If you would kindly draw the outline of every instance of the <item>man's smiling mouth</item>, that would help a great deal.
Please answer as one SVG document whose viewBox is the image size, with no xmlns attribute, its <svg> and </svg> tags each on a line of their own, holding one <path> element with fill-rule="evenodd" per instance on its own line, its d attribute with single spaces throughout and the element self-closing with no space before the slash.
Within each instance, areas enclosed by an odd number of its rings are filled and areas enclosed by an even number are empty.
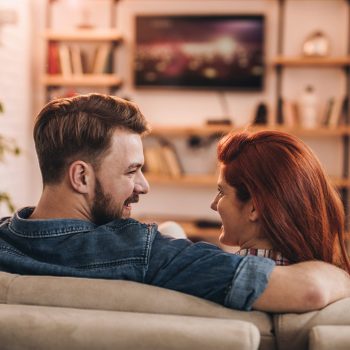
<svg viewBox="0 0 350 350">
<path fill-rule="evenodd" d="M 124 206 L 129 207 L 131 207 L 132 202 L 133 203 L 137 203 L 139 200 L 139 196 L 137 195 L 135 195 L 130 197 L 124 202 Z"/>
</svg>

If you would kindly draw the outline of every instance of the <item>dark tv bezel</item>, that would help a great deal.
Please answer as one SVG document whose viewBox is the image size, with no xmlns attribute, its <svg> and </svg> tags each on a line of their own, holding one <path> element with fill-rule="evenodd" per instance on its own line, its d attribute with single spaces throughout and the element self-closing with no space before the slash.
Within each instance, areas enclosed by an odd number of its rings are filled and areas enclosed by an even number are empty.
<svg viewBox="0 0 350 350">
<path fill-rule="evenodd" d="M 139 14 L 134 16 L 134 38 L 132 54 L 132 79 L 133 87 L 138 90 L 162 90 L 167 89 L 176 90 L 219 91 L 251 92 L 263 92 L 265 87 L 266 69 L 265 57 L 266 49 L 266 37 L 265 33 L 266 29 L 266 16 L 263 14 L 238 14 L 215 14 L 211 15 L 175 14 Z M 137 19 L 140 18 L 183 18 L 189 20 L 194 19 L 198 20 L 219 19 L 233 19 L 237 20 L 244 19 L 252 20 L 250 19 L 259 20 L 262 24 L 262 64 L 263 72 L 261 78 L 261 84 L 258 86 L 231 86 L 227 85 L 219 86 L 212 86 L 208 85 L 198 86 L 190 86 L 178 84 L 162 84 L 153 85 L 149 84 L 137 84 L 136 77 L 136 71 L 135 66 L 136 62 L 137 38 Z"/>
</svg>

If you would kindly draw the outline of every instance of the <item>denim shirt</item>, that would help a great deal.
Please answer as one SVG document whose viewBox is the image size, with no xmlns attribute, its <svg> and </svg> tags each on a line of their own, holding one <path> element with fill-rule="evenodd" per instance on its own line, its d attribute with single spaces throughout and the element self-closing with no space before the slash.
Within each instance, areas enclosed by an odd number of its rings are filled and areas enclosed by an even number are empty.
<svg viewBox="0 0 350 350">
<path fill-rule="evenodd" d="M 160 234 L 155 224 L 144 224 L 132 219 L 119 219 L 98 227 L 90 221 L 71 219 L 27 220 L 34 209 L 28 207 L 19 211 L 11 217 L 0 219 L 0 270 L 12 273 L 34 275 L 47 275 L 129 280 L 166 288 L 201 297 L 234 309 L 250 310 L 254 302 L 265 289 L 274 264 L 272 260 L 254 256 L 243 257 L 225 252 L 213 245 L 204 242 L 194 243 L 185 239 L 174 239 Z"/>
</svg>

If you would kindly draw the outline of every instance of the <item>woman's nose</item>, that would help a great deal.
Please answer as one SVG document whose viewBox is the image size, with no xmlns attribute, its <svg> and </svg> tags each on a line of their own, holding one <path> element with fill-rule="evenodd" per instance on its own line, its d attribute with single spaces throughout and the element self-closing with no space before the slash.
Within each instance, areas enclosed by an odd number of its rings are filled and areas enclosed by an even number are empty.
<svg viewBox="0 0 350 350">
<path fill-rule="evenodd" d="M 215 197 L 210 206 L 212 210 L 217 211 L 217 197 Z"/>
</svg>

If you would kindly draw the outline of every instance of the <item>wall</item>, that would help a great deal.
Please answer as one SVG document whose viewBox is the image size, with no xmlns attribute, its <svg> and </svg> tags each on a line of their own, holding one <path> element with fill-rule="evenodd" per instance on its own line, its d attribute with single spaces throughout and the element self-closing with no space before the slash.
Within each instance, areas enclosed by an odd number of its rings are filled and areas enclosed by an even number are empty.
<svg viewBox="0 0 350 350">
<path fill-rule="evenodd" d="M 30 4 L 29 0 L 0 0 L 0 9 L 13 9 L 17 14 L 17 23 L 9 25 L 3 26 L 0 33 L 0 100 L 3 104 L 6 112 L 0 116 L 0 134 L 16 139 L 18 144 L 22 150 L 20 157 L 6 157 L 4 163 L 0 163 L 0 191 L 5 191 L 11 194 L 13 201 L 19 207 L 30 200 L 30 192 L 29 185 L 31 180 L 30 171 L 33 162 L 31 148 L 29 145 L 29 131 L 31 127 L 31 105 L 32 101 L 31 68 L 31 41 Z M 5 215 L 9 212 L 3 205 L 0 208 L 0 216 Z"/>
<path fill-rule="evenodd" d="M 38 79 L 30 79 L 31 71 L 36 78 L 43 72 L 43 41 L 40 35 L 45 23 L 44 18 L 45 8 L 43 0 L 10 0 L 6 1 L 0 0 L 0 7 L 3 3 L 15 7 L 20 11 L 22 19 L 17 26 L 4 28 L 3 34 L 8 44 L 0 48 L 1 78 L 0 97 L 8 107 L 7 115 L 3 118 L 0 128 L 18 138 L 28 154 L 16 161 L 17 167 L 10 167 L 14 160 L 5 167 L 1 165 L 0 180 L 12 194 L 18 206 L 35 203 L 40 194 L 41 184 L 30 140 L 32 114 L 36 114 L 43 102 L 43 92 Z M 201 125 L 207 118 L 221 118 L 224 113 L 220 101 L 221 96 L 216 92 L 207 92 L 171 90 L 159 90 L 145 91 L 133 89 L 131 82 L 131 54 L 133 38 L 133 18 L 135 14 L 193 13 L 198 14 L 231 13 L 263 13 L 267 16 L 266 41 L 266 58 L 268 64 L 276 53 L 277 41 L 277 0 L 121 0 L 116 14 L 118 26 L 124 36 L 124 42 L 119 51 L 118 72 L 126 83 L 119 92 L 120 96 L 127 96 L 136 101 L 151 123 L 176 125 L 193 124 Z M 332 46 L 332 55 L 341 55 L 346 53 L 347 11 L 345 0 L 305 0 L 301 1 L 287 0 L 286 35 L 284 46 L 284 53 L 292 55 L 299 54 L 302 41 L 310 32 L 320 28 L 329 36 Z M 148 195 L 144 197 L 135 209 L 136 214 L 155 214 L 210 217 L 216 219 L 216 214 L 210 212 L 209 206 L 216 188 L 182 188 L 175 186 L 171 188 L 154 185 Z M 333 94 L 337 95 L 345 91 L 345 80 L 340 69 L 286 69 L 284 75 L 283 94 L 290 98 L 297 98 L 308 83 L 315 85 L 321 104 Z M 251 120 L 256 104 L 261 101 L 267 102 L 271 107 L 271 118 L 274 119 L 275 74 L 272 66 L 268 65 L 265 90 L 261 93 L 237 93 L 226 91 L 224 95 L 228 103 L 229 114 L 235 125 L 241 125 Z M 329 172 L 334 175 L 341 175 L 341 145 L 338 139 L 309 138 L 305 140 L 312 146 Z M 185 163 L 187 168 L 194 172 L 215 167 L 214 144 L 210 151 L 213 156 L 209 161 L 202 151 L 186 151 Z M 33 33 L 33 50 L 29 51 L 30 33 Z M 31 10 L 31 21 L 27 18 Z M 25 175 L 30 173 L 30 179 Z"/>
</svg>

